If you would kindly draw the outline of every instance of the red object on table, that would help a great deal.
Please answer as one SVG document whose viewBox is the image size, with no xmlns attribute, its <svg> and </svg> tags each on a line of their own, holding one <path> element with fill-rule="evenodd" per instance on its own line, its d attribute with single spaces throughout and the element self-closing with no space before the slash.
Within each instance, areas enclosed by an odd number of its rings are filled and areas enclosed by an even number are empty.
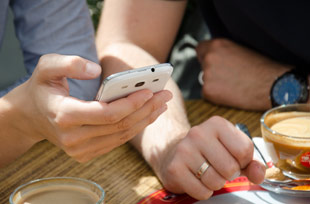
<svg viewBox="0 0 310 204">
<path fill-rule="evenodd" d="M 186 194 L 174 194 L 169 192 L 164 189 L 162 189 L 155 192 L 144 198 L 136 204 L 187 204 L 191 204 L 197 202 L 197 200 L 191 197 Z M 223 194 L 228 193 L 239 191 L 263 190 L 260 186 L 252 183 L 245 177 L 239 177 L 232 181 L 227 181 L 223 188 L 219 190 L 214 192 L 212 196 L 215 196 Z"/>
</svg>

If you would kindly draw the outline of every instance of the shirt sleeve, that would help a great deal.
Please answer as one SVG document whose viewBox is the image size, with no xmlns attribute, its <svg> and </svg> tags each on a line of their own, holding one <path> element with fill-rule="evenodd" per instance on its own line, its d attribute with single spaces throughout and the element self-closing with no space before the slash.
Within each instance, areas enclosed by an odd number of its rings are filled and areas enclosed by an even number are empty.
<svg viewBox="0 0 310 204">
<path fill-rule="evenodd" d="M 85 0 L 59 0 L 55 1 L 51 0 L 13 0 L 11 5 L 14 15 L 14 22 L 16 30 L 16 34 L 20 42 L 24 57 L 24 62 L 29 78 L 34 70 L 40 57 L 45 54 L 52 53 L 56 53 L 66 55 L 77 55 L 92 61 L 98 63 L 94 38 L 94 30 L 87 5 Z M 99 87 L 100 78 L 92 80 L 81 80 L 69 79 L 70 95 L 85 100 L 93 100 Z M 27 76 L 16 83 L 18 84 L 26 80 Z"/>
</svg>

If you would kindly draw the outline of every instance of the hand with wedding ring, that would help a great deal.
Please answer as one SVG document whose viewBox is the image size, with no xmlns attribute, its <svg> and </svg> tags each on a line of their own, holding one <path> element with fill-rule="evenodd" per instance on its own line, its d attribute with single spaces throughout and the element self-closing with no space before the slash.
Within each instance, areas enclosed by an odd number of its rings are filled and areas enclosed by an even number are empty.
<svg viewBox="0 0 310 204">
<path fill-rule="evenodd" d="M 213 191 L 218 190 L 223 187 L 227 180 L 232 180 L 241 175 L 247 176 L 249 180 L 255 183 L 262 183 L 265 173 L 265 166 L 261 163 L 253 159 L 253 155 L 254 149 L 252 141 L 242 132 L 234 127 L 231 123 L 221 117 L 215 116 L 199 125 L 192 128 L 185 137 L 171 148 L 162 164 L 159 176 L 165 188 L 170 191 L 176 193 L 186 193 L 196 199 L 201 200 L 207 199 L 212 195 Z"/>
</svg>

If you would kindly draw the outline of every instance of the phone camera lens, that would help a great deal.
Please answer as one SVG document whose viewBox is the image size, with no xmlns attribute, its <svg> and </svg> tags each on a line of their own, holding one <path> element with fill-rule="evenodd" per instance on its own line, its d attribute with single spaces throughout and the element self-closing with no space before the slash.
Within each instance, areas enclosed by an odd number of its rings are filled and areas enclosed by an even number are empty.
<svg viewBox="0 0 310 204">
<path fill-rule="evenodd" d="M 151 71 L 154 72 L 155 72 L 155 68 L 151 68 Z"/>
<path fill-rule="evenodd" d="M 140 87 L 144 85 L 146 83 L 144 82 L 138 82 L 136 85 L 135 83 L 135 87 Z"/>
</svg>

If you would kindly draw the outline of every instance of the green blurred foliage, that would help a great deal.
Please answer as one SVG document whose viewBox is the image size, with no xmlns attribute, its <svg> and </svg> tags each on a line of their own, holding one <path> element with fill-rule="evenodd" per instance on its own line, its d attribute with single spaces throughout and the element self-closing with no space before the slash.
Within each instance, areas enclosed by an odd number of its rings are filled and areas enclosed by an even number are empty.
<svg viewBox="0 0 310 204">
<path fill-rule="evenodd" d="M 103 2 L 105 0 L 87 0 L 88 5 L 93 22 L 95 28 L 96 30 L 99 22 L 99 21 L 102 8 Z M 196 6 L 196 1 L 192 0 L 191 0 L 189 1 L 188 2 L 187 8 L 184 19 L 185 18 L 187 18 L 187 15 L 191 12 L 192 12 L 196 9 L 194 9 L 197 5 Z"/>
<path fill-rule="evenodd" d="M 87 0 L 88 5 L 89 9 L 93 22 L 95 29 L 97 29 L 98 24 L 100 17 L 100 15 L 103 3 L 103 0 Z"/>
</svg>

